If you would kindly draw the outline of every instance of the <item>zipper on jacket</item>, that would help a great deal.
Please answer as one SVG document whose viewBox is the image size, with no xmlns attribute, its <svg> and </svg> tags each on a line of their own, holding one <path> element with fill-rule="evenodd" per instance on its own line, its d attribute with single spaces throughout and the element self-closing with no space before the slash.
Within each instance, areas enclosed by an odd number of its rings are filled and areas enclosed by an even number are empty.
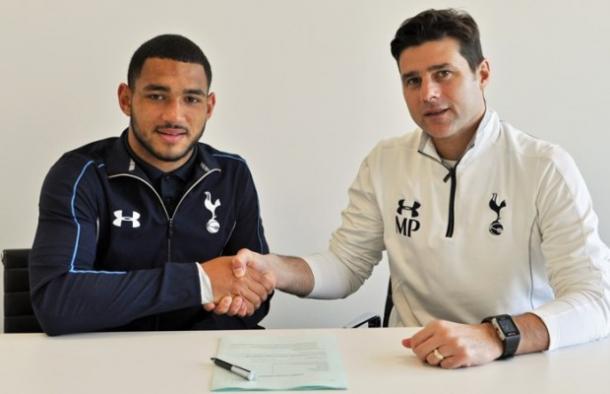
<svg viewBox="0 0 610 394">
<path fill-rule="evenodd" d="M 187 195 L 210 174 L 216 172 L 220 172 L 220 168 L 215 168 L 209 170 L 193 183 L 184 193 L 175 208 L 172 215 L 170 216 L 164 203 L 162 198 L 152 185 L 146 180 L 138 176 L 131 174 L 125 174 L 125 173 L 109 176 L 110 179 L 123 176 L 132 178 L 138 180 L 146 185 L 154 194 L 162 207 L 168 222 L 168 247 L 167 262 L 171 261 L 172 250 L 171 245 L 171 240 L 173 233 L 173 219 L 181 204 Z"/>
<path fill-rule="evenodd" d="M 450 191 L 449 207 L 448 214 L 448 221 L 446 233 L 446 237 L 450 239 L 453 235 L 454 229 L 454 219 L 455 201 L 455 197 L 457 182 L 457 178 L 456 173 L 459 162 L 459 159 L 452 168 L 448 165 L 447 165 L 440 160 L 420 150 L 418 152 L 424 156 L 432 160 L 437 162 L 449 171 L 443 179 L 445 183 L 450 179 L 451 180 Z"/>
<path fill-rule="evenodd" d="M 168 262 L 171 261 L 171 241 L 173 234 L 173 216 L 169 219 L 168 224 L 168 255 L 167 260 Z"/>
<path fill-rule="evenodd" d="M 449 179 L 451 180 L 449 205 L 448 220 L 446 235 L 447 238 L 451 238 L 453 234 L 454 230 L 454 212 L 455 204 L 456 182 L 457 184 L 456 174 L 457 162 L 456 165 L 448 169 L 449 171 L 443 180 L 446 183 Z"/>
</svg>

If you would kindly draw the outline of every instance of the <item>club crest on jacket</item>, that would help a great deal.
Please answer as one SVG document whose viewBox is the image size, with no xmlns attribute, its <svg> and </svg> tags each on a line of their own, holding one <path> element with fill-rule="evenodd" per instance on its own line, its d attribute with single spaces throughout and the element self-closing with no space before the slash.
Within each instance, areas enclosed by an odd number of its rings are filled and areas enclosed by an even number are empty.
<svg viewBox="0 0 610 394">
<path fill-rule="evenodd" d="M 494 235 L 498 236 L 502 233 L 504 228 L 500 221 L 501 218 L 500 213 L 501 209 L 505 208 L 507 205 L 505 200 L 502 200 L 500 204 L 497 203 L 497 193 L 492 193 L 492 197 L 489 202 L 489 206 L 491 210 L 495 212 L 497 216 L 495 220 L 490 224 L 489 228 L 489 232 Z"/>
<path fill-rule="evenodd" d="M 218 198 L 212 203 L 212 197 L 210 191 L 205 191 L 204 194 L 205 194 L 204 207 L 211 213 L 211 217 L 206 224 L 206 228 L 209 233 L 214 234 L 218 232 L 220 228 L 220 223 L 216 219 L 216 213 L 215 215 L 216 209 L 222 204 Z"/>
</svg>

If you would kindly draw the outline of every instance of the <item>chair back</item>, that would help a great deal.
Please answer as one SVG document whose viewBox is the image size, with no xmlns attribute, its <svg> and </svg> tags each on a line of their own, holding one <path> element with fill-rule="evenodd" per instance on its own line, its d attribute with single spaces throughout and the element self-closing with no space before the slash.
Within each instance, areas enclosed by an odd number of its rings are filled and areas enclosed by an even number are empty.
<svg viewBox="0 0 610 394">
<path fill-rule="evenodd" d="M 31 301 L 28 270 L 30 249 L 5 249 L 2 254 L 2 261 L 4 265 L 4 333 L 21 333 L 42 332 L 40 325 L 33 311 Z"/>
</svg>

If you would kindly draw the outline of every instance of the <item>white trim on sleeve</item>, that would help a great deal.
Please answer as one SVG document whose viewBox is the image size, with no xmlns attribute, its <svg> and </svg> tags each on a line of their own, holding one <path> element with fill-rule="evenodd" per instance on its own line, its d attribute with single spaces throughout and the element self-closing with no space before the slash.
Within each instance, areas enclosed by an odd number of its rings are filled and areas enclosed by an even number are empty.
<svg viewBox="0 0 610 394">
<path fill-rule="evenodd" d="M 195 262 L 198 268 L 200 286 L 201 300 L 202 305 L 213 302 L 213 295 L 211 282 L 208 276 L 203 269 L 200 263 Z"/>
</svg>

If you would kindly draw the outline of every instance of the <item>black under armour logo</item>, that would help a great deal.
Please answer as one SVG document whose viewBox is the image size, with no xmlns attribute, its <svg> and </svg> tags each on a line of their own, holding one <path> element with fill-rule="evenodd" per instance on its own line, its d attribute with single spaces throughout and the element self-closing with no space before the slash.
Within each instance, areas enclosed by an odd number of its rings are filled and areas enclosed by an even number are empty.
<svg viewBox="0 0 610 394">
<path fill-rule="evenodd" d="M 398 206 L 397 211 L 396 211 L 398 215 L 402 215 L 404 210 L 408 210 L 411 211 L 411 217 L 418 217 L 418 213 L 417 209 L 421 207 L 421 205 L 418 201 L 414 201 L 413 206 L 409 206 L 405 205 L 405 199 L 402 199 L 398 201 L 399 208 Z"/>
<path fill-rule="evenodd" d="M 490 224 L 489 229 L 490 233 L 494 235 L 500 235 L 503 231 L 503 226 L 500 222 L 500 211 L 507 206 L 505 199 L 498 205 L 496 201 L 497 199 L 497 193 L 492 193 L 492 197 L 489 202 L 489 207 L 495 212 L 497 216 L 495 220 Z"/>
<path fill-rule="evenodd" d="M 411 207 L 405 204 L 405 199 L 400 199 L 398 202 L 398 207 L 396 210 L 397 216 L 395 216 L 396 231 L 397 233 L 410 238 L 412 233 L 417 231 L 420 227 L 420 221 L 414 218 L 419 216 L 418 209 L 422 206 L 418 201 L 414 201 Z M 404 211 L 410 211 L 410 218 L 402 216 Z"/>
</svg>

